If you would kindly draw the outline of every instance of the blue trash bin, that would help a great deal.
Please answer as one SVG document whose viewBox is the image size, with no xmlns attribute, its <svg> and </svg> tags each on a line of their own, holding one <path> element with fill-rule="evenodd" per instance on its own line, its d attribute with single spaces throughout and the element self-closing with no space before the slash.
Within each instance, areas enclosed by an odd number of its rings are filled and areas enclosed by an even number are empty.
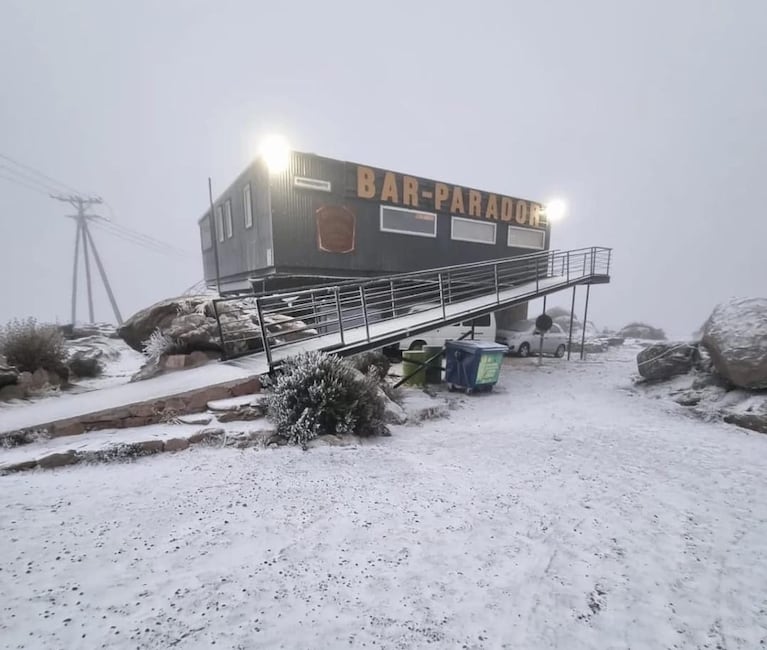
<svg viewBox="0 0 767 650">
<path fill-rule="evenodd" d="M 490 391 L 497 382 L 499 377 L 504 354 L 508 351 L 507 347 L 493 342 L 468 340 L 464 341 L 447 341 L 445 348 L 446 364 L 445 381 L 450 389 L 461 388 L 468 392 L 483 391 Z"/>
</svg>

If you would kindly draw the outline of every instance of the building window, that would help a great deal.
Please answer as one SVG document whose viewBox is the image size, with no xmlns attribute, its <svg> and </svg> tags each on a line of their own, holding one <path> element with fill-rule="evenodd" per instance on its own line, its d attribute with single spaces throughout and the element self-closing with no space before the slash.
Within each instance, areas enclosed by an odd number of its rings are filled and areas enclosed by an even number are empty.
<svg viewBox="0 0 767 650">
<path fill-rule="evenodd" d="M 451 239 L 455 240 L 488 244 L 495 244 L 496 240 L 496 223 L 481 221 L 453 216 L 451 220 Z"/>
<path fill-rule="evenodd" d="M 224 222 L 225 234 L 226 238 L 231 238 L 233 235 L 232 212 L 231 207 L 231 200 L 228 198 L 224 205 Z"/>
<path fill-rule="evenodd" d="M 388 232 L 428 237 L 436 237 L 437 223 L 436 214 L 408 209 L 389 207 L 391 206 L 381 206 L 380 211 L 380 230 L 384 232 Z"/>
<path fill-rule="evenodd" d="M 223 217 L 223 211 L 222 206 L 218 205 L 216 209 L 215 221 L 217 238 L 219 242 L 224 242 Z"/>
<path fill-rule="evenodd" d="M 304 177 L 294 177 L 294 186 L 298 188 L 317 190 L 327 192 L 331 192 L 332 188 L 331 183 L 328 181 Z"/>
<path fill-rule="evenodd" d="M 205 216 L 199 223 L 202 247 L 203 250 L 208 250 L 212 247 L 211 226 L 209 217 Z"/>
<path fill-rule="evenodd" d="M 251 191 L 250 184 L 247 184 L 243 189 L 244 222 L 245 228 L 251 228 L 253 225 L 253 217 L 252 208 Z"/>
<path fill-rule="evenodd" d="M 510 226 L 508 228 L 507 245 L 510 247 L 530 249 L 543 250 L 545 246 L 545 231 L 527 228 L 522 228 Z"/>
</svg>

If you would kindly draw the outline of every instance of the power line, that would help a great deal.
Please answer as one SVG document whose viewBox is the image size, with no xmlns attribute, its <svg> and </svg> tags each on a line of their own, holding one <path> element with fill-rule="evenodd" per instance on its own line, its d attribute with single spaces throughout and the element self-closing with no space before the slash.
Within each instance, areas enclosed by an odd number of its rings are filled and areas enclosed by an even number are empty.
<svg viewBox="0 0 767 650">
<path fill-rule="evenodd" d="M 141 246 L 152 251 L 167 255 L 173 255 L 181 257 L 190 257 L 196 254 L 189 251 L 179 249 L 159 240 L 152 238 L 103 218 L 97 220 L 92 222 L 94 226 L 121 240 Z"/>
<path fill-rule="evenodd" d="M 82 194 L 78 190 L 67 184 L 57 180 L 50 176 L 33 167 L 20 162 L 4 154 L 0 153 L 0 157 L 13 164 L 37 175 L 58 186 L 76 194 Z"/>
<path fill-rule="evenodd" d="M 40 187 L 32 185 L 17 178 L 3 174 L 0 174 L 0 178 L 11 182 L 35 192 L 39 193 L 45 196 L 49 196 L 50 193 L 41 189 Z"/>
<path fill-rule="evenodd" d="M 37 187 L 48 192 L 55 192 L 56 188 L 42 181 L 35 177 L 20 171 L 19 170 L 7 165 L 0 164 L 0 169 L 6 170 L 6 173 L 11 175 Z"/>
</svg>

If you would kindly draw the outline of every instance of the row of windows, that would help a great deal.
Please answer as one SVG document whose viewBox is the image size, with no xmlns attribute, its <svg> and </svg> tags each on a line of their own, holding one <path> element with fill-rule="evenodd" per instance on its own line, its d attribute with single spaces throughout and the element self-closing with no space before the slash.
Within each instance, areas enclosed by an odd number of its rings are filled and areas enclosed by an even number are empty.
<svg viewBox="0 0 767 650">
<path fill-rule="evenodd" d="M 380 206 L 380 231 L 427 237 L 437 237 L 437 214 L 387 206 Z M 451 219 L 451 240 L 490 244 L 496 244 L 497 223 L 454 216 Z M 545 231 L 517 227 L 509 225 L 507 232 L 507 245 L 510 247 L 541 250 L 545 248 Z"/>
<path fill-rule="evenodd" d="M 231 199 L 227 199 L 224 203 L 215 207 L 215 225 L 216 237 L 219 242 L 222 242 L 233 237 L 233 227 L 232 206 Z M 251 188 L 250 184 L 246 184 L 242 191 L 244 222 L 244 227 L 248 229 L 253 227 L 253 212 L 252 205 Z M 209 224 L 206 218 L 200 224 L 203 250 L 207 250 L 212 247 L 212 243 Z"/>
</svg>

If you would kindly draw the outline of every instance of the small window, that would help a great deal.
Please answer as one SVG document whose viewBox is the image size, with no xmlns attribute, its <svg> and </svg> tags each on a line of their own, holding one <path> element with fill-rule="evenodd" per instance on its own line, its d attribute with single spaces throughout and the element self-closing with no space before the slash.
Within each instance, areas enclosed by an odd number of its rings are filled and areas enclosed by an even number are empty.
<svg viewBox="0 0 767 650">
<path fill-rule="evenodd" d="M 491 320 L 490 313 L 473 319 L 473 325 L 476 327 L 489 327 L 491 324 Z M 466 321 L 462 323 L 462 326 L 468 327 L 472 327 L 472 321 Z"/>
<path fill-rule="evenodd" d="M 231 238 L 233 235 L 232 212 L 231 209 L 231 200 L 228 198 L 224 205 L 224 222 L 225 234 L 226 238 Z"/>
<path fill-rule="evenodd" d="M 211 226 L 209 217 L 205 216 L 199 223 L 202 247 L 203 250 L 209 250 L 212 246 Z"/>
<path fill-rule="evenodd" d="M 495 244 L 496 240 L 496 225 L 495 223 L 457 217 L 453 216 L 451 222 L 451 239 L 455 240 L 480 243 L 489 244 Z"/>
<path fill-rule="evenodd" d="M 217 238 L 219 242 L 224 242 L 223 217 L 223 211 L 222 206 L 216 206 L 216 214 L 215 218 L 216 232 Z"/>
<path fill-rule="evenodd" d="M 508 230 L 507 245 L 510 247 L 531 249 L 540 250 L 544 249 L 545 245 L 545 231 L 534 229 L 509 226 Z"/>
<path fill-rule="evenodd" d="M 244 222 L 245 228 L 251 228 L 253 225 L 253 217 L 252 208 L 251 191 L 250 184 L 247 184 L 243 189 Z"/>
<path fill-rule="evenodd" d="M 427 237 L 436 237 L 437 221 L 436 214 L 407 209 L 388 207 L 390 206 L 381 206 L 380 215 L 380 231 Z"/>
</svg>

